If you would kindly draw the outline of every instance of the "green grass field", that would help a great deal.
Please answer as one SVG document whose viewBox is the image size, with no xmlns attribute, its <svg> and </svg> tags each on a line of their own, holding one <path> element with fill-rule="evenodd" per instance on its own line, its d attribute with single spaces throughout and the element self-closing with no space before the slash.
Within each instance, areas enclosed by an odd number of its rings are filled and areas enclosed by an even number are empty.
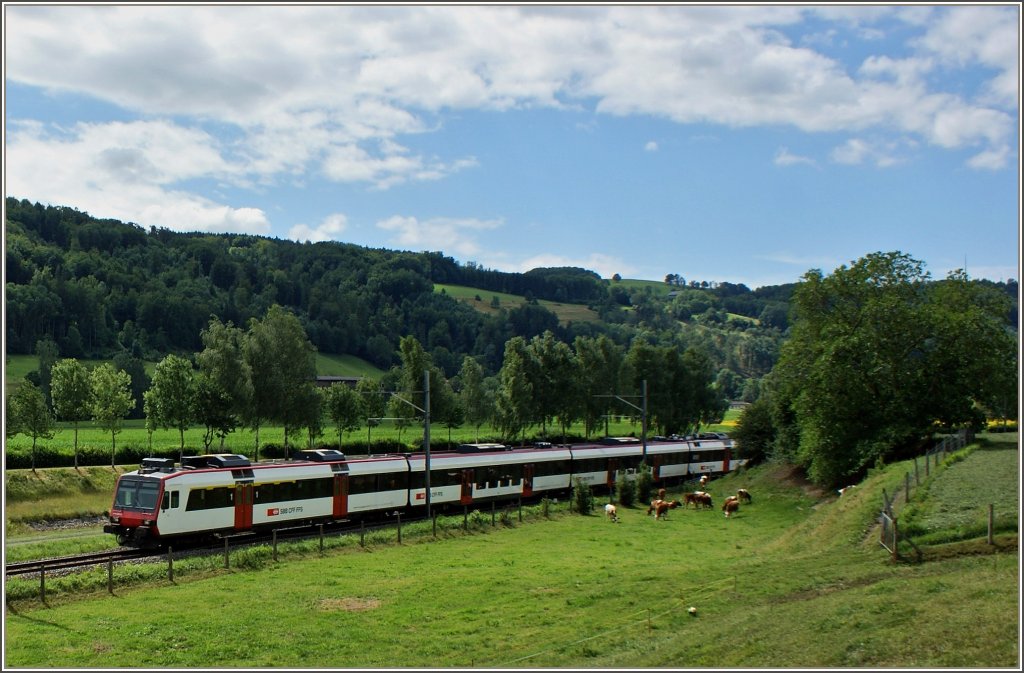
<svg viewBox="0 0 1024 673">
<path fill-rule="evenodd" d="M 391 421 L 384 421 L 367 432 L 366 426 L 344 435 L 341 449 L 351 455 L 376 451 L 368 447 L 379 442 L 401 442 L 411 450 L 422 446 L 423 431 L 422 424 L 400 429 Z M 116 436 L 117 447 L 134 446 L 148 451 L 177 449 L 181 442 L 178 431 L 171 429 L 161 429 L 154 432 L 151 439 L 142 419 L 125 420 L 123 428 Z M 453 442 L 502 441 L 495 430 L 486 424 L 479 430 L 466 426 L 450 430 L 439 424 L 431 424 L 432 443 Z M 111 435 L 90 421 L 79 424 L 78 440 L 79 450 L 101 455 L 106 465 L 111 446 Z M 51 450 L 70 459 L 74 451 L 74 433 L 71 424 L 59 423 L 54 437 L 37 441 L 37 451 Z M 255 457 L 256 436 L 252 429 L 240 428 L 226 438 L 222 451 Z M 610 435 L 641 435 L 641 424 L 627 417 L 618 417 L 609 424 Z M 187 456 L 203 452 L 204 429 L 192 426 L 183 433 Z M 260 446 L 284 444 L 284 429 L 280 426 L 263 426 L 260 430 Z M 31 438 L 20 434 L 7 440 L 5 446 L 6 453 L 27 455 L 31 449 Z M 721 423 L 708 426 L 701 430 L 729 432 L 735 423 L 740 411 L 728 410 Z M 301 432 L 297 437 L 294 433 L 289 439 L 289 446 L 305 448 L 309 435 Z M 338 435 L 336 429 L 328 426 L 320 442 L 338 444 Z M 549 427 L 548 440 L 561 441 L 558 429 Z M 570 433 L 583 437 L 584 425 L 576 424 L 569 429 Z M 221 452 L 221 446 L 216 440 L 210 451 Z M 539 434 L 539 427 L 529 430 Z"/>
<path fill-rule="evenodd" d="M 480 312 L 492 315 L 496 314 L 502 309 L 507 310 L 518 307 L 526 303 L 525 298 L 521 296 L 483 290 L 462 286 L 442 284 L 434 284 L 434 291 L 438 293 L 443 291 L 449 296 L 472 307 Z M 569 322 L 595 322 L 600 319 L 596 312 L 583 305 L 556 302 L 545 300 L 538 300 L 539 304 L 554 313 L 563 325 Z M 498 307 L 494 307 L 492 303 L 496 296 L 498 300 Z"/>
<path fill-rule="evenodd" d="M 360 548 L 357 536 L 332 540 L 322 556 L 315 542 L 284 545 L 275 563 L 267 546 L 236 552 L 229 570 L 220 558 L 175 561 L 175 581 L 168 582 L 165 562 L 118 569 L 114 596 L 105 593 L 105 569 L 48 582 L 49 606 L 37 603 L 37 578 L 8 580 L 5 665 L 18 668 L 214 667 L 341 668 L 412 667 L 529 668 L 1007 668 L 1019 665 L 1019 580 L 1016 535 L 1002 536 L 988 552 L 952 555 L 924 563 L 893 563 L 878 543 L 874 523 L 883 490 L 900 484 L 909 462 L 878 469 L 842 499 L 810 488 L 783 466 L 767 465 L 712 481 L 708 489 L 718 502 L 741 485 L 755 497 L 729 520 L 718 511 L 673 510 L 666 521 L 654 521 L 641 507 L 623 508 L 619 525 L 601 515 L 568 514 L 560 504 L 548 520 L 531 509 L 520 524 L 514 514 L 492 526 L 488 510 L 473 513 L 464 532 L 461 515 L 442 520 L 436 540 L 426 524 L 406 525 L 400 545 L 393 530 L 376 535 Z M 941 483 L 961 481 L 974 466 L 963 460 L 942 468 L 928 494 L 933 499 Z M 1017 491 L 994 493 L 1016 508 Z M 1015 445 L 983 445 L 984 450 L 1016 452 Z"/>
</svg>

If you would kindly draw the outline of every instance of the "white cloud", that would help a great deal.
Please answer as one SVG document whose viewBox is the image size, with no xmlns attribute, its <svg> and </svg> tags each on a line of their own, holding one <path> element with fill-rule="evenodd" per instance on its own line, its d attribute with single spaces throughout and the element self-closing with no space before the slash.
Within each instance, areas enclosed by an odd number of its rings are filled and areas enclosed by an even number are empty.
<svg viewBox="0 0 1024 673">
<path fill-rule="evenodd" d="M 831 160 L 838 164 L 851 165 L 858 165 L 869 162 L 880 168 L 884 168 L 903 163 L 904 159 L 899 154 L 899 144 L 892 142 L 886 143 L 870 142 L 860 138 L 851 138 L 841 145 L 834 148 L 830 155 Z"/>
<path fill-rule="evenodd" d="M 265 234 L 270 232 L 270 223 L 260 209 L 249 207 L 233 207 L 184 190 L 179 184 L 202 177 L 231 182 L 241 176 L 242 168 L 226 160 L 218 153 L 216 140 L 203 132 L 179 127 L 167 122 L 148 122 L 97 124 L 79 124 L 67 129 L 53 129 L 37 123 L 12 124 L 5 150 L 5 160 L 9 168 L 5 174 L 7 193 L 57 205 L 72 204 L 96 217 L 106 217 L 182 231 L 207 231 Z"/>
<path fill-rule="evenodd" d="M 328 215 L 317 227 L 310 227 L 305 224 L 297 224 L 289 230 L 288 238 L 294 240 L 316 242 L 332 240 L 336 240 L 347 228 L 348 223 L 346 215 L 339 213 Z"/>
<path fill-rule="evenodd" d="M 836 162 L 887 165 L 897 160 L 891 153 L 856 146 L 861 134 L 911 136 L 945 149 L 970 149 L 969 167 L 992 170 L 1009 166 L 1017 114 L 1019 43 L 1016 7 L 867 8 L 782 6 L 394 6 L 14 5 L 5 7 L 5 75 L 8 82 L 34 86 L 57 95 L 67 91 L 141 115 L 148 121 L 74 126 L 60 134 L 25 124 L 7 138 L 8 193 L 88 207 L 133 221 L 155 208 L 161 221 L 188 228 L 169 213 L 192 213 L 201 226 L 268 227 L 267 218 L 184 191 L 186 180 L 213 179 L 244 188 L 306 179 L 318 170 L 329 180 L 387 189 L 400 184 L 442 179 L 477 164 L 473 156 L 429 156 L 397 138 L 436 130 L 451 111 L 592 107 L 602 115 L 647 115 L 676 122 L 741 127 L 784 125 L 807 132 L 849 133 L 855 138 L 834 152 Z M 842 38 L 873 41 L 857 44 L 869 54 L 857 70 L 815 48 L 839 39 L 828 22 L 845 22 L 856 29 Z M 988 79 L 973 93 L 944 87 L 943 72 L 976 67 Z M 899 20 L 921 37 L 899 48 L 900 60 L 880 51 L 892 47 L 876 37 Z M 813 14 L 815 34 L 796 44 L 789 38 Z M 788 152 L 775 157 L 781 166 L 804 161 Z"/>
<path fill-rule="evenodd" d="M 776 153 L 774 160 L 774 164 L 781 166 L 788 166 L 801 164 L 815 166 L 816 162 L 812 158 L 798 155 L 791 154 L 786 147 L 781 147 Z"/>
<path fill-rule="evenodd" d="M 503 225 L 502 219 L 486 220 L 470 218 L 434 218 L 422 221 L 415 217 L 397 215 L 375 223 L 378 228 L 395 233 L 391 243 L 404 249 L 415 250 L 443 250 L 465 257 L 473 256 L 479 253 L 482 249 L 477 240 L 476 232 L 497 228 Z"/>
<path fill-rule="evenodd" d="M 523 273 L 535 268 L 558 267 L 576 267 L 595 271 L 603 278 L 609 278 L 616 273 L 628 278 L 635 272 L 635 267 L 615 257 L 600 253 L 593 253 L 580 257 L 573 257 L 555 254 L 543 253 L 513 262 L 507 262 L 501 267 L 509 271 Z"/>
<path fill-rule="evenodd" d="M 644 147 L 645 151 L 650 152 L 657 152 L 659 148 L 658 143 L 654 141 L 648 141 Z"/>
</svg>

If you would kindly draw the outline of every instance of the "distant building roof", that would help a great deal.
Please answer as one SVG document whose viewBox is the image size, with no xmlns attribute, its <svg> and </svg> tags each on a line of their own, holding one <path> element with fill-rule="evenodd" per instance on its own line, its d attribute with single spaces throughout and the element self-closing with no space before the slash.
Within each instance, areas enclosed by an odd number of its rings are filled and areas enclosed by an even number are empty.
<svg viewBox="0 0 1024 673">
<path fill-rule="evenodd" d="M 337 383 L 344 383 L 354 388 L 363 377 L 343 376 L 322 376 L 318 375 L 316 378 L 316 383 L 318 387 L 328 387 Z"/>
</svg>

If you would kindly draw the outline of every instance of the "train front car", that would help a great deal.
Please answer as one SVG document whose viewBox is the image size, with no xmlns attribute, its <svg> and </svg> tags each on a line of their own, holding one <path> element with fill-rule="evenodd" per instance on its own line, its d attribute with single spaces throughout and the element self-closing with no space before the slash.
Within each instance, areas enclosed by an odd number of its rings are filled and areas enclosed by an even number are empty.
<svg viewBox="0 0 1024 673">
<path fill-rule="evenodd" d="M 103 531 L 116 536 L 118 544 L 139 547 L 155 546 L 158 514 L 158 506 L 163 488 L 163 470 L 173 466 L 173 461 L 168 459 L 144 459 L 143 464 L 138 471 L 126 473 L 118 478 L 108 523 L 104 525 Z"/>
</svg>

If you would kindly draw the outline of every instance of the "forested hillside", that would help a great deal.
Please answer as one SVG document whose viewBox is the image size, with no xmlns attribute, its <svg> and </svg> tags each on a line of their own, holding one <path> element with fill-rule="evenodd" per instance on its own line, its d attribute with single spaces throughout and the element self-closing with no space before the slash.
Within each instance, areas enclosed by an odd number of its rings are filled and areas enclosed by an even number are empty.
<svg viewBox="0 0 1024 673">
<path fill-rule="evenodd" d="M 8 197 L 5 227 L 7 331 L 6 353 L 33 354 L 41 340 L 55 341 L 61 357 L 111 358 L 122 352 L 154 362 L 169 353 L 190 354 L 201 350 L 200 335 L 213 316 L 239 326 L 263 317 L 274 303 L 286 307 L 299 318 L 313 345 L 322 353 L 356 355 L 385 370 L 398 362 L 397 345 L 403 336 L 414 336 L 448 376 L 457 373 L 464 355 L 474 355 L 489 375 L 500 369 L 506 342 L 515 335 L 529 339 L 548 330 L 568 344 L 578 336 L 605 335 L 625 348 L 638 333 L 657 344 L 702 347 L 711 359 L 723 394 L 735 398 L 772 368 L 784 335 L 791 285 L 751 290 L 743 285 L 692 282 L 683 286 L 675 274 L 663 284 L 603 280 L 594 272 L 577 268 L 543 268 L 519 274 L 460 264 L 440 252 L 407 252 L 373 249 L 337 242 L 303 243 L 250 235 L 185 233 L 96 218 L 71 207 L 52 207 Z M 523 305 L 486 314 L 433 289 L 435 283 L 476 287 L 486 302 L 488 292 L 518 294 L 529 300 Z M 533 299 L 587 305 L 601 320 L 560 324 L 557 316 Z"/>
</svg>

